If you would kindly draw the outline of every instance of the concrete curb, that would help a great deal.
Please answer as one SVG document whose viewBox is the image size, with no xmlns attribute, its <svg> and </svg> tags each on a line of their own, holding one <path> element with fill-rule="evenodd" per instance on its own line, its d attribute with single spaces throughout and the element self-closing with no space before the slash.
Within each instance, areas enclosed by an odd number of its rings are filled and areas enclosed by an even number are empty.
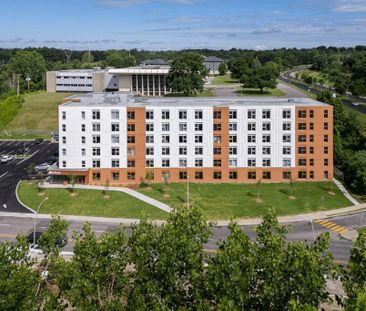
<svg viewBox="0 0 366 311">
<path fill-rule="evenodd" d="M 26 205 L 19 199 L 18 192 L 18 188 L 20 184 L 23 181 L 21 180 L 20 179 L 16 187 L 15 192 L 16 198 L 19 203 L 25 208 L 29 210 L 31 213 L 35 214 L 35 211 Z"/>
<path fill-rule="evenodd" d="M 344 233 L 340 234 L 339 234 L 341 238 L 345 239 L 345 240 L 353 242 L 354 241 L 358 238 L 358 234 L 359 235 L 357 230 L 350 230 Z"/>
</svg>

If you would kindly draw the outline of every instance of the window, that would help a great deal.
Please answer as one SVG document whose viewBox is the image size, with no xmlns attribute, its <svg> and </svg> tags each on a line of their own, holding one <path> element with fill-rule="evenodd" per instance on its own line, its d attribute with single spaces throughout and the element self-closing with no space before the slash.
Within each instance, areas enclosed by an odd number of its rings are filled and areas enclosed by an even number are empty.
<svg viewBox="0 0 366 311">
<path fill-rule="evenodd" d="M 309 124 L 309 130 L 314 130 L 314 124 L 315 123 L 311 122 Z"/>
<path fill-rule="evenodd" d="M 203 118 L 203 114 L 202 110 L 195 110 L 195 119 L 202 119 Z"/>
<path fill-rule="evenodd" d="M 154 130 L 154 124 L 152 123 L 146 123 L 146 131 L 149 132 L 155 131 Z"/>
<path fill-rule="evenodd" d="M 314 166 L 314 159 L 309 159 L 309 164 L 310 166 Z"/>
<path fill-rule="evenodd" d="M 310 171 L 309 173 L 309 177 L 310 179 L 314 179 L 314 171 Z"/>
<path fill-rule="evenodd" d="M 307 159 L 299 159 L 298 161 L 298 165 L 301 166 L 306 166 L 307 161 L 305 160 Z"/>
<path fill-rule="evenodd" d="M 291 172 L 283 172 L 282 174 L 282 178 L 285 180 L 290 180 L 291 178 Z"/>
<path fill-rule="evenodd" d="M 62 138 L 62 143 L 65 144 L 66 144 L 66 137 L 64 135 Z"/>
<path fill-rule="evenodd" d="M 92 119 L 95 120 L 99 120 L 100 118 L 100 111 L 98 110 L 93 110 L 92 113 Z"/>
<path fill-rule="evenodd" d="M 221 124 L 215 123 L 213 126 L 213 130 L 216 131 L 221 131 Z"/>
<path fill-rule="evenodd" d="M 328 118 L 328 110 L 324 110 L 324 118 Z"/>
<path fill-rule="evenodd" d="M 162 123 L 162 131 L 170 131 L 170 124 L 168 123 Z"/>
<path fill-rule="evenodd" d="M 271 172 L 264 171 L 262 174 L 262 178 L 265 179 L 271 179 Z"/>
<path fill-rule="evenodd" d="M 214 136 L 213 138 L 213 142 L 216 143 L 221 143 L 221 136 Z"/>
<path fill-rule="evenodd" d="M 324 142 L 328 142 L 329 140 L 329 136 L 328 135 L 324 135 Z"/>
<path fill-rule="evenodd" d="M 170 143 L 170 136 L 168 135 L 162 135 L 162 143 Z"/>
<path fill-rule="evenodd" d="M 248 159 L 248 167 L 255 167 L 256 165 L 256 159 Z"/>
<path fill-rule="evenodd" d="M 195 143 L 202 143 L 203 141 L 203 136 L 201 135 L 195 135 Z"/>
<path fill-rule="evenodd" d="M 119 143 L 119 135 L 117 134 L 112 134 L 111 137 L 111 142 L 114 143 Z"/>
<path fill-rule="evenodd" d="M 309 112 L 309 116 L 310 118 L 314 118 L 314 110 L 310 110 Z"/>
<path fill-rule="evenodd" d="M 195 147 L 195 155 L 202 155 L 203 153 L 203 148 L 201 147 Z"/>
<path fill-rule="evenodd" d="M 229 171 L 229 179 L 232 180 L 236 180 L 238 179 L 238 175 L 236 171 Z"/>
<path fill-rule="evenodd" d="M 187 172 L 179 172 L 179 179 L 182 180 L 187 180 L 188 176 Z"/>
<path fill-rule="evenodd" d="M 114 155 L 119 155 L 120 153 L 120 149 L 118 148 L 111 148 L 111 154 Z"/>
<path fill-rule="evenodd" d="M 82 156 L 86 156 L 86 149 L 84 148 L 81 149 L 81 154 Z"/>
<path fill-rule="evenodd" d="M 291 135 L 283 135 L 283 142 L 286 143 L 290 143 L 291 141 Z"/>
<path fill-rule="evenodd" d="M 111 110 L 111 119 L 116 120 L 120 119 L 119 118 L 119 110 Z"/>
<path fill-rule="evenodd" d="M 306 123 L 299 123 L 298 126 L 298 130 L 306 130 Z"/>
<path fill-rule="evenodd" d="M 229 119 L 236 119 L 237 117 L 237 110 L 229 110 Z"/>
<path fill-rule="evenodd" d="M 213 118 L 216 119 L 221 119 L 221 111 L 214 111 L 213 114 Z"/>
<path fill-rule="evenodd" d="M 248 147 L 248 154 L 251 155 L 255 155 L 256 153 L 256 147 Z"/>
<path fill-rule="evenodd" d="M 162 113 L 162 119 L 170 119 L 170 114 L 169 110 L 163 110 Z"/>
<path fill-rule="evenodd" d="M 145 118 L 150 120 L 154 119 L 154 111 L 148 110 L 147 109 L 145 116 L 147 117 Z"/>
<path fill-rule="evenodd" d="M 114 132 L 118 132 L 119 130 L 119 123 L 112 123 L 111 126 L 111 131 Z M 132 124 L 129 124 L 128 123 L 127 130 L 130 131 L 129 126 Z M 134 128 L 134 124 L 131 125 L 133 125 Z"/>
<path fill-rule="evenodd" d="M 237 147 L 229 147 L 229 155 L 237 155 Z"/>
<path fill-rule="evenodd" d="M 328 159 L 324 159 L 324 166 L 328 166 L 329 162 L 329 160 Z"/>
<path fill-rule="evenodd" d="M 112 158 L 111 163 L 112 168 L 118 168 L 119 166 L 119 160 L 117 159 L 113 159 Z M 128 162 L 130 162 L 129 160 Z"/>
<path fill-rule="evenodd" d="M 309 149 L 309 153 L 312 154 L 314 153 L 314 147 L 310 147 Z"/>
<path fill-rule="evenodd" d="M 203 178 L 203 172 L 199 171 L 196 171 L 195 174 L 195 179 L 200 180 L 204 179 Z"/>
<path fill-rule="evenodd" d="M 130 120 L 134 120 L 135 118 L 135 111 L 127 111 L 127 119 Z"/>
<path fill-rule="evenodd" d="M 256 178 L 256 172 L 248 172 L 248 176 L 247 174 L 248 178 L 248 179 L 253 180 L 257 179 Z"/>
<path fill-rule="evenodd" d="M 185 110 L 180 110 L 179 113 L 179 119 L 187 119 L 187 111 Z"/>
<path fill-rule="evenodd" d="M 329 175 L 328 171 L 324 171 L 324 179 L 329 179 Z"/>
<path fill-rule="evenodd" d="M 289 109 L 284 109 L 282 112 L 283 118 L 286 119 L 290 119 L 291 117 L 291 110 Z"/>
<path fill-rule="evenodd" d="M 112 172 L 111 177 L 112 175 L 112 179 L 113 181 L 117 181 L 120 179 L 120 175 L 119 172 Z"/>
<path fill-rule="evenodd" d="M 271 139 L 270 140 L 271 136 L 269 135 L 263 135 L 262 138 L 262 142 L 265 143 L 270 143 Z"/>
<path fill-rule="evenodd" d="M 328 122 L 325 122 L 324 125 L 324 130 L 328 130 L 329 126 L 328 127 Z"/>
<path fill-rule="evenodd" d="M 94 159 L 93 161 L 92 159 L 92 164 L 93 168 L 99 168 L 100 166 L 100 160 L 96 159 Z"/>
<path fill-rule="evenodd" d="M 187 159 L 179 159 L 179 167 L 187 167 Z"/>
<path fill-rule="evenodd" d="M 195 159 L 195 167 L 202 167 L 203 165 L 203 159 Z"/>
<path fill-rule="evenodd" d="M 92 152 L 93 156 L 100 156 L 100 148 L 98 147 L 94 147 L 93 149 L 92 147 Z"/>
<path fill-rule="evenodd" d="M 248 135 L 248 143 L 255 143 L 256 141 L 256 135 Z"/>
<path fill-rule="evenodd" d="M 146 143 L 154 143 L 154 136 L 152 135 L 147 135 L 146 138 Z"/>
<path fill-rule="evenodd" d="M 299 110 L 298 113 L 298 118 L 306 118 L 306 110 Z"/>
<path fill-rule="evenodd" d="M 256 123 L 251 122 L 249 123 L 248 124 L 248 131 L 255 131 L 256 129 Z"/>
<path fill-rule="evenodd" d="M 66 149 L 62 149 L 62 155 L 65 156 L 66 156 Z"/>
<path fill-rule="evenodd" d="M 267 167 L 271 166 L 271 160 L 269 159 L 262 159 L 262 165 L 263 167 Z"/>
<path fill-rule="evenodd" d="M 135 160 L 128 160 L 127 163 L 127 167 L 135 167 Z M 112 165 L 113 163 L 113 161 L 116 161 L 114 160 L 112 160 Z"/>
<path fill-rule="evenodd" d="M 86 129 L 86 125 L 85 124 L 81 124 L 81 131 L 84 132 L 85 132 Z"/>
<path fill-rule="evenodd" d="M 282 125 L 283 131 L 290 131 L 291 129 L 291 123 L 289 122 L 283 122 L 283 127 Z"/>
<path fill-rule="evenodd" d="M 93 173 L 92 177 L 94 181 L 99 181 L 100 179 L 100 173 Z"/>
<path fill-rule="evenodd" d="M 187 131 L 187 123 L 179 123 L 179 131 Z"/>
<path fill-rule="evenodd" d="M 237 131 L 237 123 L 229 123 L 229 131 Z"/>
<path fill-rule="evenodd" d="M 170 148 L 168 147 L 162 147 L 162 155 L 170 155 Z"/>
<path fill-rule="evenodd" d="M 201 123 L 195 123 L 195 131 L 202 131 L 203 129 L 203 124 Z"/>
<path fill-rule="evenodd" d="M 271 126 L 270 122 L 263 122 L 262 125 L 262 130 L 265 131 L 269 131 L 271 130 Z"/>
<path fill-rule="evenodd" d="M 136 155 L 136 151 L 135 148 L 127 148 L 127 156 L 131 156 L 129 157 L 134 156 Z"/>
<path fill-rule="evenodd" d="M 309 140 L 310 142 L 314 142 L 314 135 L 309 135 Z"/>
<path fill-rule="evenodd" d="M 150 159 L 146 160 L 146 167 L 154 167 L 154 160 L 153 159 Z"/>
<path fill-rule="evenodd" d="M 83 111 L 82 110 L 81 115 L 81 117 L 84 121 L 86 116 L 85 111 Z"/>
<path fill-rule="evenodd" d="M 179 155 L 187 155 L 187 147 L 179 147 Z"/>
<path fill-rule="evenodd" d="M 249 109 L 247 113 L 248 119 L 255 119 L 256 117 L 256 110 L 254 110 L 250 109 L 250 111 Z"/>
<path fill-rule="evenodd" d="M 266 146 L 267 147 L 262 147 L 262 154 L 265 155 L 270 155 L 271 153 L 271 148 Z"/>
<path fill-rule="evenodd" d="M 216 155 L 221 155 L 221 148 L 215 147 L 213 149 L 213 154 Z"/>
<path fill-rule="evenodd" d="M 271 116 L 271 111 L 268 109 L 263 109 L 262 112 L 262 118 L 265 119 L 269 119 Z"/>
<path fill-rule="evenodd" d="M 291 147 L 283 147 L 283 155 L 290 155 L 291 153 Z"/>
<path fill-rule="evenodd" d="M 127 180 L 135 180 L 136 176 L 135 177 L 135 172 L 127 172 Z"/>
<path fill-rule="evenodd" d="M 100 123 L 93 123 L 92 126 L 92 131 L 94 131 L 99 132 L 100 130 Z"/>
<path fill-rule="evenodd" d="M 146 148 L 146 155 L 154 155 L 154 148 L 153 147 L 150 147 Z"/>
<path fill-rule="evenodd" d="M 299 171 L 298 174 L 298 178 L 301 179 L 306 179 L 307 177 L 306 171 Z"/>
<path fill-rule="evenodd" d="M 298 147 L 298 153 L 301 154 L 306 154 L 306 147 Z"/>
<path fill-rule="evenodd" d="M 229 159 L 229 167 L 237 167 L 237 159 Z"/>
<path fill-rule="evenodd" d="M 235 135 L 229 135 L 229 143 L 237 143 L 237 136 Z"/>
<path fill-rule="evenodd" d="M 62 124 L 62 131 L 66 131 L 66 124 Z"/>
<path fill-rule="evenodd" d="M 298 135 L 298 142 L 306 142 L 306 135 Z"/>
<path fill-rule="evenodd" d="M 328 147 L 324 147 L 324 154 L 328 154 Z"/>
<path fill-rule="evenodd" d="M 94 135 L 92 136 L 93 140 L 93 144 L 98 144 L 102 141 L 100 139 L 100 135 Z M 84 139 L 86 138 L 84 137 L 83 137 Z M 85 144 L 85 141 L 84 142 Z"/>
<path fill-rule="evenodd" d="M 213 178 L 216 180 L 221 179 L 222 175 L 221 172 L 217 172 L 219 171 L 213 173 Z"/>
<path fill-rule="evenodd" d="M 290 167 L 291 165 L 291 159 L 283 159 L 283 166 L 286 167 Z"/>
<path fill-rule="evenodd" d="M 84 168 L 86 167 L 86 163 L 84 159 L 82 162 L 81 160 L 81 167 Z"/>
<path fill-rule="evenodd" d="M 214 160 L 213 162 L 213 166 L 216 167 L 221 167 L 222 161 L 220 160 Z"/>
</svg>

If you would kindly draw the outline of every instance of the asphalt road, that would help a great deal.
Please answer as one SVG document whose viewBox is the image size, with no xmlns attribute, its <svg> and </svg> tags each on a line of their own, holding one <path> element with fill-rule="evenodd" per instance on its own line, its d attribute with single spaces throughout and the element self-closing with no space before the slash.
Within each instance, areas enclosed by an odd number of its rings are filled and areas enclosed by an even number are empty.
<svg viewBox="0 0 366 311">
<path fill-rule="evenodd" d="M 42 163 L 58 150 L 58 144 L 52 143 L 45 141 L 38 145 L 32 144 L 32 141 L 0 141 L 0 156 L 8 154 L 13 155 L 21 148 L 27 145 L 30 149 L 29 153 L 30 157 L 26 159 L 17 159 L 5 164 L 0 162 L 0 211 L 29 213 L 29 210 L 23 207 L 16 199 L 15 190 L 19 181 L 27 178 L 26 167 L 31 163 L 37 165 Z"/>
</svg>

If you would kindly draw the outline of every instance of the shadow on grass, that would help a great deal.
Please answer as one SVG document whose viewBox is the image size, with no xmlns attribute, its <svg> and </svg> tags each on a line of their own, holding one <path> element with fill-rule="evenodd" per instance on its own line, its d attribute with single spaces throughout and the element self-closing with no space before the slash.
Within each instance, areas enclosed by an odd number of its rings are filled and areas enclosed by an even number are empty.
<svg viewBox="0 0 366 311">
<path fill-rule="evenodd" d="M 263 92 L 262 92 L 258 89 L 243 89 L 235 91 L 236 94 L 241 95 L 271 95 L 271 92 L 267 90 L 263 90 Z"/>
</svg>

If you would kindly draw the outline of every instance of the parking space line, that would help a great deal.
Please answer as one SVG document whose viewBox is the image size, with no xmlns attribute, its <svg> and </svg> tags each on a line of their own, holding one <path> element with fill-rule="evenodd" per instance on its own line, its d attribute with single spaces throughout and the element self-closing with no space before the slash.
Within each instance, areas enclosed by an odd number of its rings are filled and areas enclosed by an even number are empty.
<svg viewBox="0 0 366 311">
<path fill-rule="evenodd" d="M 0 175 L 0 179 L 1 178 L 8 174 L 8 171 L 4 173 L 5 174 Z"/>
</svg>

